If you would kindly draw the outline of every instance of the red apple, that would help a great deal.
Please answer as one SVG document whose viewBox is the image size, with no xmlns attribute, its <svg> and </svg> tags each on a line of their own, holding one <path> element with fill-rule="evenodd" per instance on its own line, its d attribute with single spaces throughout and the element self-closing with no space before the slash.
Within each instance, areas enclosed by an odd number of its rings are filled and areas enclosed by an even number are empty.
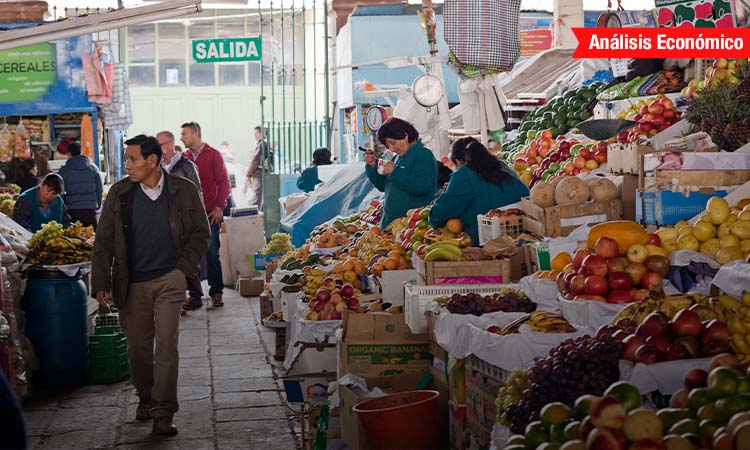
<svg viewBox="0 0 750 450">
<path fill-rule="evenodd" d="M 641 263 L 631 263 L 625 268 L 625 272 L 629 275 L 632 281 L 634 286 L 640 285 L 641 281 L 643 277 L 647 272 L 646 266 Z"/>
<path fill-rule="evenodd" d="M 585 292 L 590 295 L 595 295 L 606 296 L 608 292 L 608 284 L 606 279 L 601 276 L 596 275 L 592 275 L 585 278 L 584 284 Z"/>
<path fill-rule="evenodd" d="M 654 114 L 649 113 L 645 113 L 647 114 L 644 114 L 642 120 L 645 122 L 653 122 L 654 116 Z"/>
<path fill-rule="evenodd" d="M 669 406 L 671 408 L 687 408 L 687 404 L 689 391 L 688 389 L 680 389 L 671 396 Z"/>
<path fill-rule="evenodd" d="M 593 155 L 592 151 L 586 148 L 582 149 L 581 149 L 578 155 L 579 156 L 583 157 L 586 161 L 587 160 L 591 159 Z"/>
<path fill-rule="evenodd" d="M 663 277 L 655 272 L 647 272 L 641 279 L 640 284 L 642 289 L 651 289 L 651 287 L 661 285 L 663 281 Z"/>
<path fill-rule="evenodd" d="M 660 237 L 656 234 L 654 233 L 650 233 L 649 236 L 649 240 L 648 244 L 654 245 L 658 247 L 662 246 L 661 245 L 661 241 Z"/>
<path fill-rule="evenodd" d="M 617 330 L 612 334 L 612 338 L 618 342 L 623 342 L 625 338 L 629 336 L 630 335 L 626 332 L 622 330 Z"/>
<path fill-rule="evenodd" d="M 731 350 L 731 346 L 729 341 L 724 341 L 715 340 L 711 341 L 708 341 L 702 345 L 702 357 L 711 357 L 725 353 Z"/>
<path fill-rule="evenodd" d="M 359 302 L 357 298 L 355 297 L 350 297 L 345 300 L 349 309 L 353 310 L 355 309 L 359 306 Z"/>
<path fill-rule="evenodd" d="M 622 341 L 623 345 L 620 357 L 622 359 L 634 362 L 636 361 L 636 352 L 638 348 L 645 344 L 645 338 L 642 336 L 634 334 L 631 334 Z"/>
<path fill-rule="evenodd" d="M 736 369 L 739 367 L 739 363 L 736 357 L 729 353 L 723 353 L 713 357 L 709 364 L 708 372 L 711 372 L 714 368 L 719 367 L 727 367 L 732 369 Z"/>
<path fill-rule="evenodd" d="M 636 350 L 636 358 L 637 362 L 648 365 L 666 360 L 665 359 L 665 355 L 656 346 L 649 344 L 644 344 Z"/>
<path fill-rule="evenodd" d="M 648 109 L 648 105 L 643 105 L 639 110 L 639 114 L 642 116 L 646 114 L 648 114 L 649 110 Z"/>
<path fill-rule="evenodd" d="M 556 278 L 556 285 L 559 291 L 563 292 L 567 290 L 565 279 L 565 277 L 568 273 L 564 272 L 560 272 Z"/>
<path fill-rule="evenodd" d="M 643 301 L 649 298 L 650 293 L 649 290 L 645 289 L 638 289 L 634 288 L 630 290 L 631 298 L 632 296 L 634 302 L 638 302 Z"/>
<path fill-rule="evenodd" d="M 586 257 L 590 255 L 590 252 L 586 250 L 580 249 L 582 250 L 577 250 L 573 258 L 572 263 L 573 267 L 575 270 L 579 270 L 582 266 L 583 261 Z"/>
<path fill-rule="evenodd" d="M 640 131 L 644 133 L 646 133 L 650 132 L 653 128 L 653 123 L 650 121 L 643 121 L 645 122 L 641 122 L 638 126 Z"/>
<path fill-rule="evenodd" d="M 638 327 L 636 332 L 640 335 L 646 337 L 660 335 L 666 335 L 669 330 L 669 319 L 663 312 L 658 311 L 650 313 L 646 316 Z"/>
<path fill-rule="evenodd" d="M 655 116 L 652 123 L 653 123 L 655 129 L 660 130 L 666 127 L 667 126 L 666 121 L 664 117 L 660 115 L 656 116 Z"/>
<path fill-rule="evenodd" d="M 585 167 L 586 159 L 580 156 L 576 156 L 573 161 L 574 167 L 574 168 L 581 169 Z"/>
<path fill-rule="evenodd" d="M 317 298 L 315 298 L 309 302 L 309 306 L 312 311 L 318 312 L 322 311 L 325 304 L 326 303 L 321 300 Z"/>
<path fill-rule="evenodd" d="M 685 309 L 680 311 L 673 317 L 670 329 L 678 336 L 693 336 L 697 337 L 701 335 L 702 325 L 698 313 Z"/>
<path fill-rule="evenodd" d="M 629 303 L 633 301 L 628 290 L 612 290 L 609 294 L 607 299 L 609 304 L 618 304 Z"/>
<path fill-rule="evenodd" d="M 660 115 L 664 112 L 664 108 L 665 109 L 663 105 L 657 102 L 652 102 L 648 107 L 648 112 L 654 115 Z"/>
<path fill-rule="evenodd" d="M 634 334 L 637 327 L 637 323 L 632 319 L 628 317 L 624 317 L 620 319 L 615 323 L 616 327 L 630 334 Z"/>
<path fill-rule="evenodd" d="M 626 273 L 622 272 L 614 272 L 609 274 L 609 285 L 610 289 L 615 290 L 622 290 L 627 291 L 632 288 L 632 281 L 630 277 Z M 630 298 L 630 294 L 628 294 L 628 298 Z"/>
<path fill-rule="evenodd" d="M 708 371 L 698 368 L 694 368 L 689 370 L 685 376 L 683 381 L 685 389 L 690 390 L 697 388 L 702 388 L 707 386 Z"/>
<path fill-rule="evenodd" d="M 328 302 L 330 299 L 331 294 L 330 291 L 324 288 L 319 288 L 316 293 L 316 298 L 324 303 Z"/>
<path fill-rule="evenodd" d="M 582 266 L 583 274 L 588 276 L 592 275 L 600 277 L 605 277 L 607 274 L 607 266 L 605 258 L 601 256 L 592 254 L 584 258 Z"/>
<path fill-rule="evenodd" d="M 606 299 L 601 295 L 585 294 L 581 294 L 583 295 L 578 295 L 574 296 L 573 300 L 588 301 L 596 301 L 604 303 L 606 303 Z"/>
<path fill-rule="evenodd" d="M 600 165 L 607 162 L 607 155 L 606 151 L 598 151 L 594 153 L 593 158 L 596 162 L 597 161 Z"/>
<path fill-rule="evenodd" d="M 668 273 L 670 269 L 669 261 L 667 257 L 660 255 L 649 255 L 644 262 L 645 268 L 650 272 L 658 273 L 661 277 L 665 277 Z"/>
<path fill-rule="evenodd" d="M 595 336 L 598 338 L 607 336 L 611 336 L 616 331 L 621 331 L 616 328 L 617 327 L 610 325 L 606 324 L 601 326 L 597 329 Z"/>
<path fill-rule="evenodd" d="M 571 293 L 575 295 L 582 294 L 586 292 L 585 283 L 586 278 L 582 275 L 576 275 L 571 278 L 570 284 L 568 289 Z"/>
<path fill-rule="evenodd" d="M 607 265 L 608 273 L 623 272 L 629 263 L 626 257 L 619 256 L 607 259 Z"/>
<path fill-rule="evenodd" d="M 665 111 L 670 110 L 674 111 L 674 105 L 672 101 L 672 100 L 667 97 L 663 97 L 657 100 L 662 106 L 663 106 Z"/>
<path fill-rule="evenodd" d="M 620 252 L 619 247 L 617 241 L 611 238 L 605 237 L 601 237 L 597 239 L 595 245 L 595 249 L 596 255 L 606 258 L 612 258 L 618 256 Z"/>
<path fill-rule="evenodd" d="M 676 118 L 676 112 L 672 109 L 665 109 L 665 110 L 662 115 L 667 120 L 671 120 Z"/>
<path fill-rule="evenodd" d="M 681 343 L 677 342 L 671 344 L 667 349 L 665 354 L 667 362 L 668 361 L 691 359 L 690 353 L 686 347 Z"/>
<path fill-rule="evenodd" d="M 732 334 L 725 323 L 717 319 L 714 319 L 707 322 L 704 322 L 701 340 L 704 345 L 709 342 L 715 341 L 728 343 L 732 338 Z"/>
<path fill-rule="evenodd" d="M 352 297 L 355 293 L 354 287 L 352 285 L 348 284 L 344 284 L 341 289 L 341 295 L 344 297 Z"/>
<path fill-rule="evenodd" d="M 656 335 L 654 336 L 649 336 L 646 340 L 646 344 L 650 344 L 656 346 L 659 350 L 666 353 L 668 349 L 672 343 L 666 335 Z"/>
</svg>

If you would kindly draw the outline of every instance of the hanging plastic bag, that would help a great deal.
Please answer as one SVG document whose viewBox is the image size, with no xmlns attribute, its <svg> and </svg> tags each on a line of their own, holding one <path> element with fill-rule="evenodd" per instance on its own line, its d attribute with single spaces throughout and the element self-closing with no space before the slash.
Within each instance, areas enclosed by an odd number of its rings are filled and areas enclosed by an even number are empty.
<svg viewBox="0 0 750 450">
<path fill-rule="evenodd" d="M 29 134 L 22 122 L 21 122 L 16 129 L 15 135 L 14 148 L 14 154 L 15 158 L 20 159 L 31 159 L 31 152 L 29 142 Z"/>
<path fill-rule="evenodd" d="M 12 135 L 6 123 L 3 128 L 0 132 L 0 162 L 9 162 L 12 158 L 12 150 L 13 148 Z"/>
</svg>

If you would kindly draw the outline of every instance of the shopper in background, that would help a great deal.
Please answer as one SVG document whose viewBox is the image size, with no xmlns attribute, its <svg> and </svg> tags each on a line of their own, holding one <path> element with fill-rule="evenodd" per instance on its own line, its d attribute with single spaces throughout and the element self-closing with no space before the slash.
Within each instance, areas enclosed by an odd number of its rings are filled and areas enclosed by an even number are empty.
<svg viewBox="0 0 750 450">
<path fill-rule="evenodd" d="M 209 227 L 197 187 L 183 178 L 167 174 L 161 166 L 162 151 L 156 138 L 139 135 L 125 142 L 125 169 L 129 177 L 112 185 L 103 208 L 92 256 L 92 291 L 100 304 L 107 304 L 111 298 L 119 310 L 120 323 L 126 333 L 131 379 L 139 398 L 135 419 L 143 421 L 153 419 L 153 434 L 174 436 L 178 431 L 173 423 L 173 414 L 178 411 L 177 384 L 179 362 L 178 347 L 179 318 L 187 287 L 186 275 L 195 271 L 199 260 L 208 250 L 210 238 Z"/>
<path fill-rule="evenodd" d="M 306 168 L 299 176 L 297 182 L 297 187 L 304 192 L 310 192 L 314 190 L 316 185 L 322 182 L 321 181 L 318 176 L 318 166 L 327 165 L 332 165 L 331 156 L 331 151 L 324 147 L 316 149 L 313 153 L 313 159 L 310 167 Z"/>
<path fill-rule="evenodd" d="M 202 140 L 200 126 L 195 122 L 189 122 L 182 125 L 181 139 L 186 147 L 183 155 L 196 164 L 203 192 L 203 198 L 211 229 L 211 243 L 207 257 L 207 266 L 209 289 L 213 307 L 223 307 L 223 291 L 224 285 L 219 255 L 221 223 L 231 190 L 231 185 L 225 164 L 221 153 Z"/>
<path fill-rule="evenodd" d="M 436 201 L 430 211 L 428 220 L 430 225 L 434 227 L 444 226 L 450 218 L 458 218 L 470 236 L 474 245 L 479 245 L 477 215 L 486 213 L 490 210 L 518 202 L 521 198 L 529 195 L 529 189 L 508 166 L 489 153 L 486 147 L 474 138 L 468 137 L 456 141 L 451 147 L 451 160 L 457 168 L 451 177 L 447 188 Z"/>
<path fill-rule="evenodd" d="M 392 160 L 381 160 L 382 168 L 377 167 L 379 162 L 372 151 L 365 153 L 366 173 L 373 185 L 379 190 L 385 192 L 383 216 L 381 223 L 383 229 L 396 218 L 405 216 L 408 210 L 425 206 L 433 200 L 437 185 L 437 169 L 435 158 L 430 150 L 422 144 L 417 130 L 410 123 L 398 118 L 389 118 L 377 132 L 378 140 L 397 156 Z"/>
<path fill-rule="evenodd" d="M 64 182 L 60 175 L 53 173 L 48 173 L 37 186 L 23 192 L 16 201 L 13 212 L 13 220 L 28 230 L 33 233 L 41 229 L 42 225 L 54 221 L 62 224 L 66 227 L 70 225 L 70 218 L 65 203 L 61 197 L 64 192 Z"/>
<path fill-rule="evenodd" d="M 252 194 L 251 205 L 256 205 L 259 211 L 263 211 L 263 200 L 262 175 L 264 171 L 268 173 L 273 172 L 273 156 L 266 141 L 262 127 L 256 126 L 254 130 L 256 142 L 256 146 L 251 155 L 250 163 L 246 173 L 246 184 L 251 187 Z"/>
<path fill-rule="evenodd" d="M 95 229 L 97 225 L 97 212 L 101 206 L 103 189 L 101 176 L 99 170 L 92 162 L 88 156 L 81 154 L 81 147 L 76 143 L 72 143 L 67 147 L 70 157 L 64 165 L 60 168 L 59 173 L 62 177 L 66 186 L 64 200 L 69 212 L 72 221 L 79 221 L 85 226 L 92 225 Z"/>
<path fill-rule="evenodd" d="M 37 186 L 39 182 L 39 178 L 37 175 L 37 167 L 36 162 L 32 157 L 31 159 L 21 160 L 17 160 L 15 171 L 14 183 L 20 187 L 22 192 Z"/>
<path fill-rule="evenodd" d="M 176 152 L 176 148 L 173 133 L 165 130 L 157 133 L 156 137 L 160 145 L 163 155 L 161 165 L 169 174 L 180 176 L 187 179 L 195 184 L 202 198 L 202 191 L 201 184 L 197 169 L 194 163 L 188 159 L 182 154 Z M 183 310 L 192 310 L 202 308 L 202 301 L 203 293 L 201 283 L 199 276 L 199 266 L 196 266 L 194 272 L 186 274 L 188 290 L 188 295 L 183 306 Z"/>
</svg>

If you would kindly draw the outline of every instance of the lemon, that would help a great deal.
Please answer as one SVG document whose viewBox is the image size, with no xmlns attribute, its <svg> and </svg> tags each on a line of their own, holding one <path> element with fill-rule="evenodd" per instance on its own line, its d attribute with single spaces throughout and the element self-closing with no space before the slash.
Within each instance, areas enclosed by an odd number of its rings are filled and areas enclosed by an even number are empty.
<svg viewBox="0 0 750 450">
<path fill-rule="evenodd" d="M 680 250 L 689 250 L 698 251 L 700 247 L 700 243 L 695 237 L 691 235 L 683 234 L 677 240 L 677 248 Z"/>
<path fill-rule="evenodd" d="M 714 224 L 718 225 L 724 222 L 730 214 L 729 210 L 729 206 L 728 202 L 724 199 L 720 197 L 711 197 L 707 203 L 706 208 L 706 212 L 710 221 Z"/>
<path fill-rule="evenodd" d="M 731 234 L 723 236 L 719 239 L 720 244 L 720 248 L 736 247 L 739 248 L 740 240 L 735 235 Z"/>
<path fill-rule="evenodd" d="M 700 220 L 693 227 L 693 234 L 700 242 L 704 242 L 716 236 L 716 229 L 714 225 L 708 221 Z"/>
</svg>

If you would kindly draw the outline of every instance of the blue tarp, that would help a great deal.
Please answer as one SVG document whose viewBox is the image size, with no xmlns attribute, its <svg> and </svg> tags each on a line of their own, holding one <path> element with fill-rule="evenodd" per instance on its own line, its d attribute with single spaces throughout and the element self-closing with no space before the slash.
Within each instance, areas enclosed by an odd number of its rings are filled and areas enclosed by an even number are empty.
<svg viewBox="0 0 750 450">
<path fill-rule="evenodd" d="M 355 163 L 348 165 L 335 174 L 330 181 L 319 189 L 311 193 L 310 197 L 297 209 L 288 216 L 284 218 L 280 225 L 280 231 L 291 234 L 293 244 L 297 247 L 302 246 L 315 227 L 339 216 L 349 216 L 365 209 L 372 199 L 382 198 L 382 194 L 374 188 L 365 174 L 364 163 Z"/>
</svg>

